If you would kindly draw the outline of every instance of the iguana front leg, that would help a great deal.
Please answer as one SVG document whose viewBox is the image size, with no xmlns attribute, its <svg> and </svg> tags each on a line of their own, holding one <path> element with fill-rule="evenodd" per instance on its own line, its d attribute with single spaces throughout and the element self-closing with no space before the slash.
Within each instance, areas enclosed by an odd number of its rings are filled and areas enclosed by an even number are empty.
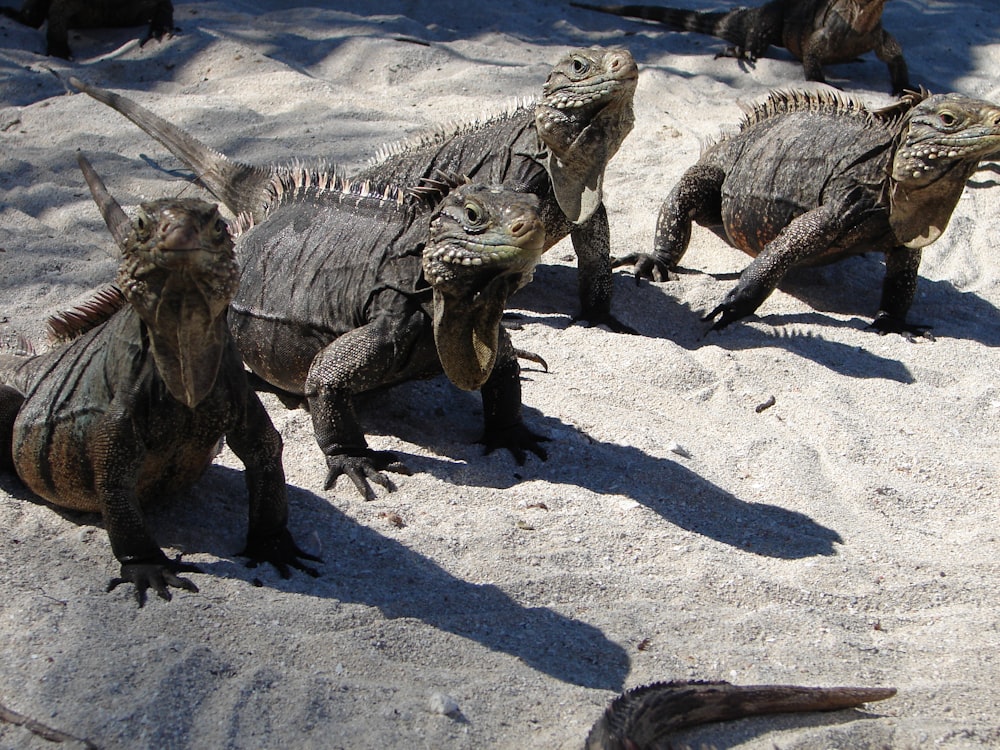
<svg viewBox="0 0 1000 750">
<path fill-rule="evenodd" d="M 303 551 L 296 544 L 287 527 L 287 490 L 281 458 L 282 452 L 282 440 L 256 394 L 248 390 L 245 414 L 241 420 L 226 432 L 227 442 L 245 466 L 245 476 L 249 499 L 249 522 L 246 548 L 241 554 L 249 558 L 249 568 L 263 562 L 271 563 L 284 579 L 290 576 L 289 566 L 302 571 L 315 578 L 319 573 L 302 560 L 322 562 L 320 558 Z"/>
<path fill-rule="evenodd" d="M 612 263 L 610 251 L 610 231 L 605 207 L 602 202 L 587 221 L 571 228 L 571 238 L 578 261 L 578 275 L 581 310 L 574 320 L 584 320 L 593 325 L 605 325 L 614 332 L 636 334 L 636 330 L 619 321 L 611 314 L 612 278 Z"/>
<path fill-rule="evenodd" d="M 917 337 L 933 340 L 933 336 L 929 332 L 930 326 L 906 323 L 906 316 L 915 294 L 918 277 L 918 270 L 922 254 L 922 250 L 903 247 L 898 247 L 886 254 L 886 271 L 879 310 L 870 327 L 882 335 L 889 333 L 897 333 L 912 341 Z"/>
<path fill-rule="evenodd" d="M 549 441 L 547 437 L 534 433 L 523 423 L 521 411 L 522 407 L 520 377 L 520 370 L 517 360 L 518 352 L 513 347 L 505 329 L 501 328 L 497 357 L 490 376 L 480 389 L 483 401 L 484 417 L 484 434 L 481 440 L 488 454 L 500 447 L 509 450 L 519 465 L 524 463 L 527 450 L 545 461 L 547 454 L 540 442 Z"/>
<path fill-rule="evenodd" d="M 741 273 L 737 286 L 730 291 L 719 305 L 701 319 L 705 321 L 714 321 L 711 330 L 720 330 L 735 321 L 751 315 L 774 290 L 791 267 L 812 256 L 816 256 L 828 250 L 840 236 L 852 227 L 856 215 L 863 212 L 860 206 L 851 207 L 849 200 L 831 204 L 824 204 L 792 220 Z"/>
<path fill-rule="evenodd" d="M 390 376 L 402 368 L 401 358 L 406 357 L 420 334 L 420 323 L 414 315 L 397 326 L 385 317 L 346 333 L 332 342 L 317 354 L 312 363 L 305 384 L 305 396 L 308 402 L 317 441 L 326 457 L 329 470 L 324 489 L 332 488 L 340 475 L 347 475 L 367 501 L 376 497 L 368 481 L 374 482 L 391 491 L 396 489 L 384 472 L 411 474 L 410 470 L 391 452 L 370 450 L 354 410 L 353 394 L 390 384 Z"/>
<path fill-rule="evenodd" d="M 89 445 L 89 456 L 93 468 L 96 488 L 104 521 L 114 555 L 120 564 L 120 577 L 112 579 L 106 588 L 109 592 L 122 583 L 134 583 L 136 601 L 141 608 L 146 600 L 146 592 L 150 587 L 164 600 L 172 599 L 169 586 L 193 592 L 199 591 L 194 583 L 177 575 L 183 572 L 201 572 L 196 566 L 167 558 L 148 531 L 136 494 L 136 487 L 144 451 L 141 433 L 133 422 L 131 415 L 142 411 L 135 403 L 140 386 L 134 386 L 129 393 L 119 394 L 94 431 Z"/>
<path fill-rule="evenodd" d="M 724 171 L 714 166 L 697 165 L 687 170 L 662 205 L 658 216 L 652 253 L 637 252 L 617 258 L 613 266 L 633 265 L 637 285 L 642 277 L 658 282 L 664 282 L 670 280 L 670 273 L 677 265 L 687 249 L 691 236 L 692 221 L 712 225 L 721 224 L 721 190 L 725 175 Z"/>
</svg>

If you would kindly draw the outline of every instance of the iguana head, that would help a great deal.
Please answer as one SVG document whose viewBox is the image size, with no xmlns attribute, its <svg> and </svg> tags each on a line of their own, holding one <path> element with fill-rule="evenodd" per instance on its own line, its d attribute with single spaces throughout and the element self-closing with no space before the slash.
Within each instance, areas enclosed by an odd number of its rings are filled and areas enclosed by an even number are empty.
<svg viewBox="0 0 1000 750">
<path fill-rule="evenodd" d="M 172 396 L 191 407 L 197 405 L 209 392 L 214 385 L 226 339 L 226 310 L 237 289 L 239 272 L 229 231 L 216 206 L 199 199 L 161 199 L 141 204 L 122 249 L 124 257 L 118 273 L 118 283 L 128 301 L 137 311 L 150 330 L 152 349 L 159 372 Z"/>
<path fill-rule="evenodd" d="M 209 393 L 215 382 L 227 338 L 226 310 L 238 287 L 239 271 L 229 231 L 216 206 L 199 199 L 163 199 L 142 203 L 133 220 L 129 219 L 86 159 L 81 154 L 78 159 L 92 193 L 122 253 L 116 282 L 127 302 L 132 305 L 148 328 L 152 350 L 157 369 L 172 397 L 193 408 Z"/>
<path fill-rule="evenodd" d="M 892 204 L 890 219 L 896 237 L 901 243 L 914 248 L 922 247 L 934 241 L 944 230 L 967 181 L 976 170 L 980 161 L 1000 155 L 1000 107 L 989 102 L 952 93 L 925 97 L 917 102 L 904 117 L 902 130 L 892 163 Z"/>
<path fill-rule="evenodd" d="M 556 64 L 543 87 L 543 96 L 535 110 L 536 129 L 547 150 L 547 165 L 559 206 L 572 222 L 581 223 L 587 220 L 601 203 L 604 169 L 634 125 L 632 102 L 638 78 L 638 67 L 628 50 L 593 47 L 570 52 Z"/>
<path fill-rule="evenodd" d="M 428 242 L 423 253 L 424 276 L 433 289 L 433 322 L 436 347 L 445 373 L 458 387 L 469 390 L 480 388 L 492 371 L 498 351 L 500 320 L 509 296 L 529 281 L 544 246 L 544 226 L 539 216 L 537 196 L 497 186 L 468 184 L 454 190 L 441 202 L 431 218 Z"/>
</svg>

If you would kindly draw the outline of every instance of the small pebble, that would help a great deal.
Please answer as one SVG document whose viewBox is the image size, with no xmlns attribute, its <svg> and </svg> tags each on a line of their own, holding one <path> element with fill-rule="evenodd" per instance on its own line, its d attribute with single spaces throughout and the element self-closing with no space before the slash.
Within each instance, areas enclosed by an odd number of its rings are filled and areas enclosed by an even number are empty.
<svg viewBox="0 0 1000 750">
<path fill-rule="evenodd" d="M 461 713 L 458 703 L 451 697 L 443 693 L 433 693 L 430 698 L 428 707 L 431 713 L 447 716 L 453 718 L 457 716 Z"/>
</svg>

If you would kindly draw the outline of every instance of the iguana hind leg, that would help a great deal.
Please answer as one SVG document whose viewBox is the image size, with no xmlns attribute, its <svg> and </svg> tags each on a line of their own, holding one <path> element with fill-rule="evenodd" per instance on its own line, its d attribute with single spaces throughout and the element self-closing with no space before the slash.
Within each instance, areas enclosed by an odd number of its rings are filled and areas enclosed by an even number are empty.
<svg viewBox="0 0 1000 750">
<path fill-rule="evenodd" d="M 888 66 L 890 76 L 892 93 L 898 96 L 911 87 L 908 74 L 908 69 L 903 55 L 901 46 L 891 34 L 883 30 L 879 44 L 874 49 L 876 56 Z"/>
</svg>

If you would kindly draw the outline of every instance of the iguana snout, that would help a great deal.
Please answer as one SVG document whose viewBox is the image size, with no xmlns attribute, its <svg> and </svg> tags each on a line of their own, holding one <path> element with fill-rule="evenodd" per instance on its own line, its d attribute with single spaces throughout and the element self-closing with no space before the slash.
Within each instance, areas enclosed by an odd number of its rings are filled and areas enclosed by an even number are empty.
<svg viewBox="0 0 1000 750">
<path fill-rule="evenodd" d="M 490 375 L 497 356 L 500 319 L 509 296 L 531 279 L 534 267 L 543 252 L 545 236 L 536 196 L 499 187 L 469 184 L 461 187 L 444 200 L 430 222 L 429 240 L 423 255 L 424 276 L 434 289 L 433 318 L 435 343 L 445 373 L 460 388 L 471 390 L 479 388 Z"/>
</svg>

